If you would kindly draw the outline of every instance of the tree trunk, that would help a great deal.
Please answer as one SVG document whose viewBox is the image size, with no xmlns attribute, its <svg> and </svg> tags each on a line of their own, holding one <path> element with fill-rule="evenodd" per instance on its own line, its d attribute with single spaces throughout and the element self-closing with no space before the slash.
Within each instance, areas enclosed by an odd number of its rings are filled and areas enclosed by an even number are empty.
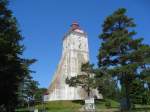
<svg viewBox="0 0 150 112">
<path fill-rule="evenodd" d="M 131 108 L 131 104 L 129 94 L 129 90 L 128 92 L 129 87 L 127 83 L 126 85 L 126 77 L 121 77 L 123 78 L 122 81 L 123 81 L 122 86 L 122 92 L 121 105 L 121 112 L 127 112 L 125 111 L 130 112 Z"/>
</svg>

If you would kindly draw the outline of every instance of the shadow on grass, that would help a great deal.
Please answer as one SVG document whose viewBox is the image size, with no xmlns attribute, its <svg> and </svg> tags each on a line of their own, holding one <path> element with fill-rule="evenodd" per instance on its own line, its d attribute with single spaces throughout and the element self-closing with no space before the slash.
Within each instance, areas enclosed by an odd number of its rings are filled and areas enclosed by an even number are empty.
<svg viewBox="0 0 150 112">
<path fill-rule="evenodd" d="M 143 107 L 144 108 L 141 107 L 139 108 L 132 109 L 135 111 L 143 111 L 144 110 L 146 112 L 150 112 L 150 107 L 145 107 L 147 108 Z"/>
<path fill-rule="evenodd" d="M 84 105 L 84 100 L 75 100 L 71 102 L 78 104 L 83 105 Z"/>
</svg>

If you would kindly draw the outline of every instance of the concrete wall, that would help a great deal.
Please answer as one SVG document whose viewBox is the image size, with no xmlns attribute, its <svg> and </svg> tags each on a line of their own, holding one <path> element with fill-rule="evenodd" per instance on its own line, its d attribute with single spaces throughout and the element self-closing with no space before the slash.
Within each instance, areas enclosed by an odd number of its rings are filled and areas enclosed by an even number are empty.
<svg viewBox="0 0 150 112">
<path fill-rule="evenodd" d="M 86 34 L 85 33 L 78 30 L 79 31 L 71 31 L 66 34 L 63 40 L 63 44 L 62 55 L 53 79 L 51 84 L 48 89 L 49 93 L 49 101 L 56 100 L 75 100 L 84 99 L 86 95 L 85 94 L 84 90 L 80 87 L 76 88 L 72 87 L 69 87 L 65 82 L 66 78 L 78 75 L 80 72 L 81 64 L 86 62 L 89 61 L 89 56 L 88 43 L 88 39 Z"/>
</svg>

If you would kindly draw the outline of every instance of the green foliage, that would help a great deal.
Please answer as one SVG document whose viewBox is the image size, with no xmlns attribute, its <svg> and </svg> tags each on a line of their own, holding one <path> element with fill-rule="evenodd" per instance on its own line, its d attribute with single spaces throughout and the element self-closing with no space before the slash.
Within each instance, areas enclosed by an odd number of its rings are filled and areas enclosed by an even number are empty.
<svg viewBox="0 0 150 112">
<path fill-rule="evenodd" d="M 109 98 L 119 101 L 120 93 L 120 91 L 116 86 L 113 81 L 114 80 L 109 81 L 111 80 L 105 80 L 104 82 L 99 84 L 100 86 L 98 87 L 103 87 L 98 90 L 102 93 L 102 94 L 104 98 Z"/>
<path fill-rule="evenodd" d="M 106 18 L 102 27 L 103 27 L 103 31 L 101 35 L 100 36 L 101 41 L 102 39 L 102 43 L 99 50 L 98 59 L 98 63 L 100 68 L 106 68 L 105 72 L 111 76 L 111 77 L 116 78 L 120 81 L 122 98 L 126 98 L 125 103 L 126 101 L 127 106 L 127 110 L 129 110 L 131 101 L 131 99 L 136 99 L 137 95 L 138 94 L 131 95 L 129 94 L 138 91 L 142 88 L 144 91 L 144 85 L 141 85 L 141 79 L 137 80 L 143 71 L 148 67 L 150 63 L 150 58 L 149 60 L 150 54 L 150 46 L 142 43 L 143 38 L 137 38 L 135 39 L 134 37 L 136 33 L 132 28 L 136 26 L 133 20 L 133 18 L 129 18 L 126 14 L 126 9 L 122 8 L 120 8 L 111 15 Z M 141 88 L 140 88 L 132 89 L 130 88 L 134 88 L 135 84 L 135 80 L 138 81 L 138 82 Z M 138 100 L 141 99 L 140 96 Z"/>
<path fill-rule="evenodd" d="M 135 79 L 133 82 L 131 87 L 130 88 L 130 92 L 131 102 L 135 104 L 149 104 L 149 100 L 150 100 L 149 96 L 150 94 L 148 94 L 148 92 L 147 88 L 144 88 L 144 81 L 139 81 L 139 79 Z"/>
<path fill-rule="evenodd" d="M 105 69 L 103 68 L 99 69 L 95 69 L 95 72 L 96 76 L 95 74 L 96 85 L 99 91 L 103 96 L 104 99 L 108 98 L 113 99 L 119 101 L 119 98 L 117 97 L 120 97 L 120 91 L 118 87 L 115 85 L 117 85 L 117 81 L 114 79 L 108 74 L 107 74 Z"/>
<path fill-rule="evenodd" d="M 47 91 L 47 89 L 45 88 L 40 88 L 38 87 L 39 83 L 37 81 L 33 80 L 31 76 L 29 75 L 27 75 L 24 79 L 24 80 L 21 84 L 19 92 L 19 101 L 20 101 L 18 106 L 20 107 L 24 107 L 28 105 L 28 104 L 32 106 L 33 105 L 36 103 L 42 103 L 43 101 L 43 96 Z"/>
<path fill-rule="evenodd" d="M 93 66 L 95 66 L 88 63 L 90 62 L 83 64 L 81 66 L 81 74 L 77 74 L 77 76 L 73 77 L 69 78 L 71 79 L 67 78 L 66 81 L 66 83 L 70 85 L 69 86 L 75 87 L 80 86 L 87 92 L 88 96 L 90 96 L 90 93 L 92 89 L 96 88 L 96 83 L 94 75 L 94 71 Z"/>
<path fill-rule="evenodd" d="M 42 102 L 43 100 L 43 96 L 47 91 L 47 89 L 45 88 L 39 88 L 35 91 L 34 98 L 36 102 Z"/>
<path fill-rule="evenodd" d="M 36 60 L 31 60 L 22 58 L 22 54 L 24 49 L 24 46 L 19 42 L 21 42 L 23 38 L 20 33 L 20 31 L 18 28 L 16 19 L 13 15 L 11 11 L 7 8 L 7 5 L 8 1 L 6 0 L 0 0 L 0 91 L 1 89 L 0 96 L 0 110 L 4 112 L 13 112 L 15 108 L 18 103 L 18 98 L 19 92 L 18 94 L 19 88 L 21 83 L 24 79 L 30 72 L 29 67 L 29 65 L 33 63 Z"/>
<path fill-rule="evenodd" d="M 28 104 L 29 100 L 30 98 L 30 100 L 34 100 L 35 94 L 38 89 L 38 82 L 33 80 L 31 76 L 29 74 L 25 76 L 23 81 L 21 83 L 19 89 L 19 105 L 17 106 L 22 106 L 20 107 L 25 106 Z"/>
<path fill-rule="evenodd" d="M 142 79 L 148 83 L 150 84 L 150 68 L 146 68 L 148 69 L 144 69 L 141 73 L 141 79 Z M 149 89 L 150 89 L 150 88 L 149 87 Z"/>
</svg>

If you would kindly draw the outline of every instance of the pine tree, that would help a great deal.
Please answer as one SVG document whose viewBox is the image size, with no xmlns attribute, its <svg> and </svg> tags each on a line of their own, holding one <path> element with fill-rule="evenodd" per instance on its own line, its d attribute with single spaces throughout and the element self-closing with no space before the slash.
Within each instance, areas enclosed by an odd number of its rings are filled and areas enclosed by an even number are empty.
<svg viewBox="0 0 150 112">
<path fill-rule="evenodd" d="M 12 14 L 12 13 L 7 7 L 8 1 L 6 0 L 0 0 L 0 91 L 1 89 L 0 96 L 0 111 L 5 112 L 14 112 L 15 109 L 17 104 L 18 104 L 18 97 L 20 84 L 24 79 L 24 78 L 30 71 L 28 66 L 36 60 L 31 60 L 22 58 L 22 54 L 24 49 L 24 46 L 20 44 L 23 38 L 22 37 L 19 30 L 16 19 Z"/>
<path fill-rule="evenodd" d="M 82 64 L 81 67 L 81 74 L 76 74 L 78 75 L 70 78 L 67 78 L 66 81 L 67 84 L 72 87 L 77 87 L 79 86 L 83 88 L 86 92 L 88 97 L 90 97 L 92 93 L 91 94 L 92 90 L 92 89 L 96 88 L 96 83 L 94 75 L 94 71 L 93 66 L 95 65 L 93 65 L 88 62 L 89 63 Z"/>
<path fill-rule="evenodd" d="M 31 101 L 33 103 L 35 99 L 35 95 L 36 91 L 38 91 L 39 88 L 38 87 L 39 83 L 37 81 L 33 80 L 32 76 L 29 74 L 25 76 L 23 81 L 21 83 L 19 89 L 19 103 L 18 107 L 22 107 L 27 106 L 27 103 L 28 105 Z"/>
<path fill-rule="evenodd" d="M 144 38 L 135 38 L 136 33 L 133 29 L 136 25 L 133 20 L 133 18 L 129 18 L 126 14 L 126 9 L 122 8 L 120 8 L 111 15 L 107 17 L 102 26 L 102 34 L 99 36 L 102 41 L 99 51 L 98 58 L 98 63 L 100 68 L 106 68 L 108 74 L 120 81 L 122 97 L 122 100 L 124 103 L 121 108 L 125 110 L 130 110 L 131 106 L 131 101 L 132 97 L 130 95 L 131 90 L 130 90 L 132 86 L 134 81 L 140 76 L 141 72 L 145 69 L 144 66 L 150 64 L 150 46 L 142 43 L 143 39 Z"/>
</svg>

